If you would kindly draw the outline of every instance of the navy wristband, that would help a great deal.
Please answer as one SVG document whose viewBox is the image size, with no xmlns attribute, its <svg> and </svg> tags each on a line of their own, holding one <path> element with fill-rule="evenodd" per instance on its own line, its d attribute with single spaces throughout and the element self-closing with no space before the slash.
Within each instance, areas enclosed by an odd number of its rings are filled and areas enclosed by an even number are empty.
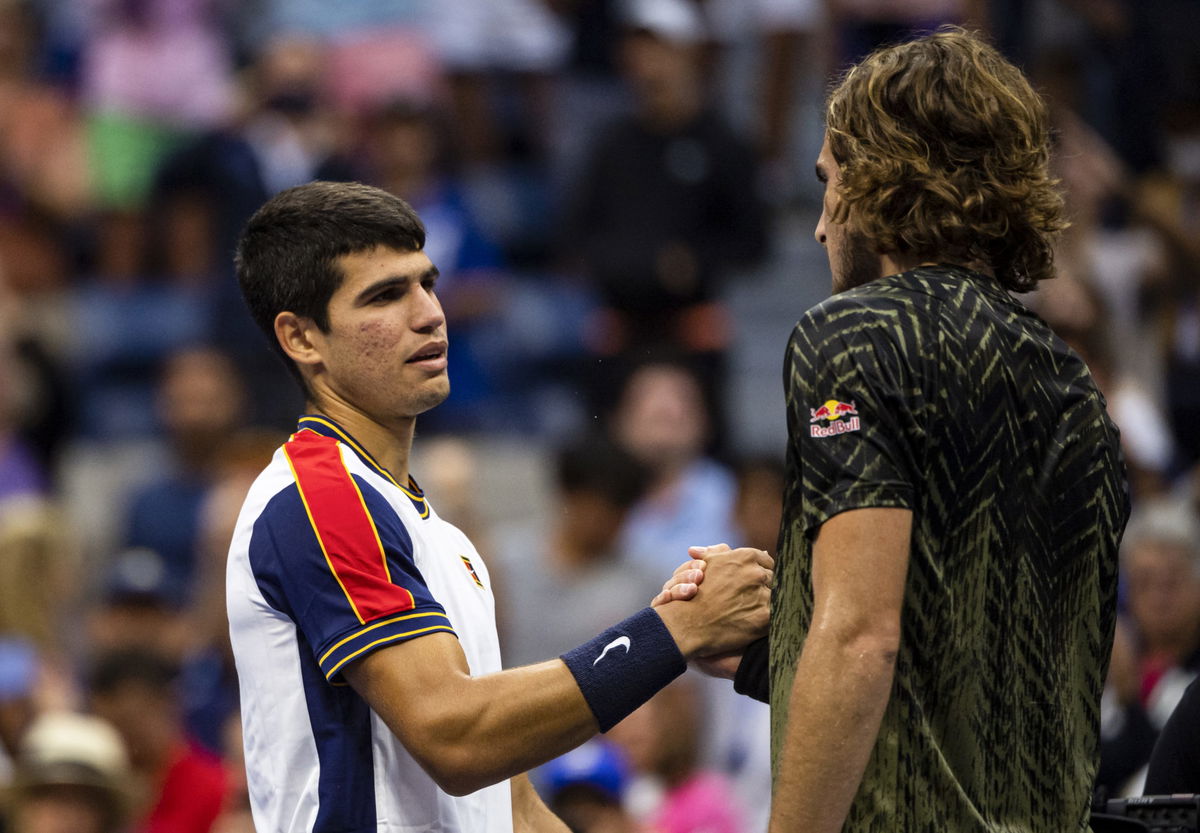
<svg viewBox="0 0 1200 833">
<path fill-rule="evenodd" d="M 586 643 L 562 655 L 562 659 L 573 675 L 599 725 L 600 732 L 606 732 L 626 717 L 686 670 L 686 662 L 660 616 L 650 608 L 645 608 Z"/>
</svg>

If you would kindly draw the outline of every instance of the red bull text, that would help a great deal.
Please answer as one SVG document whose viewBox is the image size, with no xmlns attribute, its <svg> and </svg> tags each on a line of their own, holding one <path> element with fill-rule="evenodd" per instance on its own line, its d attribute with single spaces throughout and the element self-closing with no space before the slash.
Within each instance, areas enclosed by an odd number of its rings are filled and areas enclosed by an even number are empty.
<svg viewBox="0 0 1200 833">
<path fill-rule="evenodd" d="M 843 402 L 836 400 L 829 400 L 816 409 L 810 408 L 810 436 L 817 438 L 829 437 L 860 430 L 861 426 L 855 402 Z"/>
</svg>

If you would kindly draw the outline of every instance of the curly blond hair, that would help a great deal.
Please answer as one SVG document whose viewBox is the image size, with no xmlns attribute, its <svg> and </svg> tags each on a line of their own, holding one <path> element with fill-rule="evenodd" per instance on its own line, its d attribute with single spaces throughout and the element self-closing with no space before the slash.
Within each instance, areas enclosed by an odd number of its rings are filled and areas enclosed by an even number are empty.
<svg viewBox="0 0 1200 833">
<path fill-rule="evenodd" d="M 1053 242 L 1066 225 L 1062 197 L 1049 170 L 1050 141 L 1046 106 L 1021 72 L 978 36 L 958 27 L 943 27 L 926 37 L 878 50 L 850 69 L 830 92 L 826 114 L 830 149 L 839 168 L 841 205 L 833 220 L 850 223 L 874 242 L 881 252 L 902 254 L 929 261 L 985 265 L 1007 289 L 1027 292 L 1043 279 L 1053 277 Z"/>
</svg>

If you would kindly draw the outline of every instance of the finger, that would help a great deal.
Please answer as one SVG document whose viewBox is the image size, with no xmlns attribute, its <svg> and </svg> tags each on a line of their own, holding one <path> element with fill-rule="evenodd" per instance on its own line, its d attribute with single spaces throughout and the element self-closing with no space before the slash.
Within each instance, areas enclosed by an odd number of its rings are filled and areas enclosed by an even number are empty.
<svg viewBox="0 0 1200 833">
<path fill-rule="evenodd" d="M 671 592 L 665 588 L 661 592 L 652 599 L 650 603 L 650 607 L 657 607 L 667 603 L 667 602 L 671 601 Z"/>
<path fill-rule="evenodd" d="M 688 585 L 699 585 L 703 580 L 704 574 L 702 570 L 696 569 L 691 569 L 678 572 L 665 582 L 663 586 L 663 591 L 669 591 L 673 586 Z"/>
<path fill-rule="evenodd" d="M 695 597 L 698 591 L 698 586 L 695 584 L 687 583 L 675 585 L 665 592 L 668 593 L 672 601 L 687 601 Z"/>
<path fill-rule="evenodd" d="M 765 551 L 748 547 L 744 547 L 731 551 L 731 559 L 749 561 L 767 569 L 774 570 L 774 560 L 770 554 Z"/>
<path fill-rule="evenodd" d="M 693 570 L 703 571 L 706 566 L 706 562 L 698 559 L 693 559 L 685 562 L 675 569 L 674 575 L 678 575 L 686 571 Z"/>
<path fill-rule="evenodd" d="M 724 543 L 710 546 L 695 546 L 689 547 L 689 554 L 696 558 L 703 558 L 706 556 L 730 551 L 731 549 L 728 544 Z"/>
</svg>

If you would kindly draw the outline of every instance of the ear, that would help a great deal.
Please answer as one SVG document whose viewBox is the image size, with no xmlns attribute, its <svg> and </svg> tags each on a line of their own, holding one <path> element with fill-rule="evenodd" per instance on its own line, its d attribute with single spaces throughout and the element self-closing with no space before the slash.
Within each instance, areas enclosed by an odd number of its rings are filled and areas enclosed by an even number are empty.
<svg viewBox="0 0 1200 833">
<path fill-rule="evenodd" d="M 301 368 L 307 367 L 311 369 L 322 362 L 320 347 L 319 330 L 311 319 L 286 310 L 276 316 L 274 323 L 275 336 L 284 353 Z"/>
</svg>

